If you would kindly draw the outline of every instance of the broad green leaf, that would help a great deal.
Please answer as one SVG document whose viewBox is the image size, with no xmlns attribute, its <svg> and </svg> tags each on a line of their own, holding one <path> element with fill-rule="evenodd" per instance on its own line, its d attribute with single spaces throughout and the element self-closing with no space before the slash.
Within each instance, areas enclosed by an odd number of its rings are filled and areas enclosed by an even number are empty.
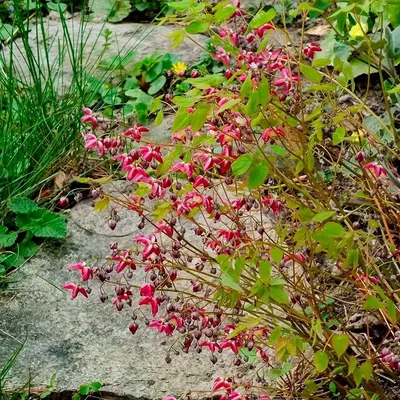
<svg viewBox="0 0 400 400">
<path fill-rule="evenodd" d="M 94 211 L 101 213 L 107 209 L 110 203 L 110 199 L 108 196 L 104 196 L 104 197 L 96 202 L 94 209 Z"/>
<path fill-rule="evenodd" d="M 325 371 L 327 369 L 329 362 L 329 358 L 327 354 L 325 352 L 321 351 L 317 351 L 314 356 L 314 364 L 317 371 L 317 372 L 321 373 Z"/>
<path fill-rule="evenodd" d="M 334 238 L 343 236 L 346 232 L 344 228 L 339 224 L 335 222 L 329 222 L 325 224 L 323 228 L 323 233 L 327 236 Z"/>
<path fill-rule="evenodd" d="M 39 210 L 40 208 L 35 202 L 29 199 L 24 197 L 19 197 L 21 198 L 13 198 L 10 203 L 9 206 L 9 210 L 13 211 L 15 213 L 22 214 L 31 213 L 31 212 Z"/>
<path fill-rule="evenodd" d="M 278 325 L 272 331 L 269 336 L 268 344 L 272 345 L 275 344 L 282 335 L 282 327 Z"/>
<path fill-rule="evenodd" d="M 344 128 L 342 127 L 337 127 L 333 134 L 332 141 L 334 145 L 337 145 L 343 141 L 345 137 L 346 133 Z"/>
<path fill-rule="evenodd" d="M 174 132 L 182 130 L 186 128 L 190 125 L 190 115 L 187 110 L 187 108 L 180 108 L 177 113 L 173 124 L 172 129 Z"/>
<path fill-rule="evenodd" d="M 185 38 L 185 31 L 183 28 L 182 30 L 178 30 L 173 32 L 167 36 L 167 38 L 172 40 L 171 49 L 177 48 L 184 40 Z"/>
<path fill-rule="evenodd" d="M 375 296 L 371 295 L 369 295 L 368 294 L 367 299 L 363 304 L 363 308 L 367 310 L 375 310 L 385 308 L 386 304 L 378 300 Z"/>
<path fill-rule="evenodd" d="M 269 82 L 267 78 L 263 77 L 260 84 L 258 89 L 260 96 L 260 104 L 265 108 L 268 104 L 270 101 L 271 96 L 270 91 L 270 87 Z"/>
<path fill-rule="evenodd" d="M 356 357 L 352 356 L 349 358 L 348 367 L 348 373 L 351 374 L 353 373 L 357 366 L 357 361 Z"/>
<path fill-rule="evenodd" d="M 275 144 L 274 144 L 270 146 L 270 148 L 273 152 L 282 157 L 286 157 L 288 154 L 287 150 L 283 147 L 279 145 Z"/>
<path fill-rule="evenodd" d="M 188 108 L 194 106 L 195 102 L 195 99 L 191 97 L 175 96 L 172 100 L 173 103 L 181 107 L 185 107 Z"/>
<path fill-rule="evenodd" d="M 264 260 L 259 262 L 259 272 L 261 280 L 267 285 L 269 285 L 270 281 L 271 273 L 272 269 L 271 265 L 269 261 Z"/>
<path fill-rule="evenodd" d="M 162 109 L 157 113 L 157 115 L 154 121 L 154 125 L 157 126 L 158 126 L 163 122 L 164 118 L 164 113 Z"/>
<path fill-rule="evenodd" d="M 367 381 L 371 380 L 373 372 L 373 368 L 371 360 L 368 360 L 361 364 L 360 369 L 362 373 L 364 379 Z"/>
<path fill-rule="evenodd" d="M 214 74 L 210 75 L 207 75 L 203 77 L 185 79 L 187 80 L 184 81 L 200 89 L 206 89 L 210 87 L 213 87 L 218 86 L 226 80 L 225 76 L 221 74 Z"/>
<path fill-rule="evenodd" d="M 243 292 L 243 290 L 229 275 L 223 274 L 222 273 L 221 284 L 224 286 L 230 287 L 236 291 L 241 292 Z"/>
<path fill-rule="evenodd" d="M 277 247 L 273 247 L 270 252 L 271 257 L 274 262 L 279 265 L 283 257 L 283 253 L 284 254 L 283 250 Z"/>
<path fill-rule="evenodd" d="M 250 74 L 246 79 L 242 85 L 240 92 L 240 94 L 243 99 L 247 97 L 251 91 L 252 89 L 252 82 Z"/>
<path fill-rule="evenodd" d="M 321 82 L 323 75 L 317 70 L 311 66 L 305 64 L 301 64 L 300 66 L 300 70 L 303 75 L 309 80 L 312 82 L 317 83 Z"/>
<path fill-rule="evenodd" d="M 192 5 L 196 5 L 194 4 L 198 2 L 194 2 L 193 0 L 180 0 L 182 1 L 177 1 L 169 2 L 167 3 L 169 7 L 181 13 L 183 13 L 189 9 Z"/>
<path fill-rule="evenodd" d="M 188 114 L 190 115 L 190 124 L 194 133 L 200 130 L 204 125 L 207 120 L 208 114 L 211 108 L 211 105 L 207 103 L 198 103 L 195 110 L 192 114 Z"/>
<path fill-rule="evenodd" d="M 328 219 L 333 215 L 336 213 L 333 211 L 323 211 L 325 212 L 321 212 L 315 215 L 312 219 L 313 222 L 322 222 Z"/>
<path fill-rule="evenodd" d="M 0 39 L 1 41 L 5 41 L 12 37 L 14 29 L 12 25 L 8 24 L 4 24 L 0 23 Z"/>
<path fill-rule="evenodd" d="M 65 12 L 67 9 L 67 4 L 63 3 L 57 3 L 49 1 L 46 5 L 48 9 L 53 11 L 57 11 L 61 13 Z"/>
<path fill-rule="evenodd" d="M 216 23 L 219 24 L 226 21 L 235 13 L 236 9 L 236 7 L 232 6 L 228 6 L 218 10 L 215 14 L 214 18 Z"/>
<path fill-rule="evenodd" d="M 128 17 L 132 10 L 131 5 L 129 0 L 92 0 L 91 7 L 92 10 L 96 16 L 101 18 L 105 21 L 114 22 L 119 22 Z"/>
<path fill-rule="evenodd" d="M 331 340 L 332 346 L 338 357 L 339 359 L 345 353 L 348 347 L 350 342 L 349 337 L 347 334 L 334 334 Z"/>
<path fill-rule="evenodd" d="M 251 32 L 251 31 L 260 27 L 271 21 L 276 16 L 276 12 L 274 8 L 270 8 L 268 11 L 260 10 L 257 13 L 250 22 L 247 29 L 247 33 Z"/>
<path fill-rule="evenodd" d="M 16 232 L 13 232 L 9 233 L 0 233 L 0 249 L 7 248 L 5 247 L 10 247 L 14 244 L 18 237 L 18 233 Z"/>
<path fill-rule="evenodd" d="M 192 21 L 186 28 L 186 32 L 190 34 L 195 34 L 202 33 L 208 30 L 210 25 L 209 23 L 202 21 Z"/>
<path fill-rule="evenodd" d="M 21 214 L 17 216 L 16 220 L 16 224 L 20 229 L 24 230 L 28 230 L 32 232 L 35 236 L 39 237 L 60 238 L 64 238 L 67 233 L 67 226 L 65 217 L 59 214 L 54 213 L 44 209 L 40 209 L 28 214 Z"/>
<path fill-rule="evenodd" d="M 29 257 L 33 255 L 37 252 L 38 248 L 38 247 L 34 242 L 30 241 L 23 241 L 17 245 L 16 254 L 17 254 L 23 257 Z"/>
<path fill-rule="evenodd" d="M 242 175 L 249 169 L 252 163 L 253 157 L 249 154 L 243 154 L 233 162 L 232 167 L 232 171 L 235 176 Z"/>
<path fill-rule="evenodd" d="M 270 297 L 278 303 L 281 304 L 288 304 L 289 302 L 289 298 L 283 286 L 279 285 L 274 285 L 269 288 L 269 293 Z"/>
<path fill-rule="evenodd" d="M 162 75 L 152 82 L 150 87 L 148 90 L 148 94 L 150 95 L 154 95 L 160 91 L 164 86 L 167 81 L 166 77 L 163 75 Z"/>
<path fill-rule="evenodd" d="M 259 186 L 263 184 L 269 173 L 269 168 L 267 164 L 265 163 L 258 163 L 251 169 L 249 173 L 248 184 L 248 188 L 251 189 L 255 189 L 259 187 Z"/>
</svg>

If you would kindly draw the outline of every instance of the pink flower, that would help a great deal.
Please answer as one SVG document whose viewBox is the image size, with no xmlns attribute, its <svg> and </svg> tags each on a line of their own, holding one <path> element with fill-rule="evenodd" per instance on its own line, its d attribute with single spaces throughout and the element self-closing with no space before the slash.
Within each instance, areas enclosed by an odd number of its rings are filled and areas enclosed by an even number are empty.
<svg viewBox="0 0 400 400">
<path fill-rule="evenodd" d="M 184 173 L 189 177 L 191 177 L 193 175 L 194 171 L 194 169 L 192 165 L 191 164 L 182 162 L 178 162 L 178 163 L 174 165 L 171 169 L 172 172 L 180 171 L 180 172 Z"/>
<path fill-rule="evenodd" d="M 126 267 L 130 267 L 131 269 L 136 270 L 136 265 L 132 259 L 131 257 L 131 253 L 128 251 L 126 251 L 121 254 L 116 255 L 112 257 L 113 262 L 114 261 L 119 261 L 118 265 L 116 267 L 116 271 L 117 273 L 121 273 Z"/>
<path fill-rule="evenodd" d="M 319 45 L 314 42 L 310 42 L 303 48 L 303 52 L 306 57 L 310 59 L 313 59 L 316 51 L 317 52 L 322 51 L 322 49 Z"/>
<path fill-rule="evenodd" d="M 280 212 L 282 205 L 282 203 L 276 199 L 270 196 L 268 196 L 261 202 L 265 205 L 271 206 L 270 207 L 275 215 L 276 215 Z"/>
<path fill-rule="evenodd" d="M 230 65 L 230 59 L 229 55 L 223 48 L 219 47 L 216 48 L 216 53 L 214 54 L 212 54 L 212 58 L 216 61 L 221 61 L 227 67 L 231 66 Z"/>
<path fill-rule="evenodd" d="M 97 138 L 94 134 L 90 133 L 86 133 L 85 135 L 84 133 L 85 143 L 84 149 L 92 149 L 97 148 L 97 144 L 98 142 Z"/>
<path fill-rule="evenodd" d="M 231 380 L 227 379 L 226 380 L 221 377 L 217 377 L 214 382 L 213 388 L 212 389 L 213 391 L 217 391 L 221 389 L 227 390 L 231 390 L 232 387 Z"/>
<path fill-rule="evenodd" d="M 85 107 L 81 110 L 83 111 L 85 115 L 81 118 L 81 122 L 84 123 L 92 124 L 94 130 L 95 129 L 96 129 L 98 125 L 97 119 L 95 117 L 91 109 L 86 107 Z"/>
<path fill-rule="evenodd" d="M 260 27 L 256 30 L 257 35 L 261 38 L 264 36 L 265 32 L 269 30 L 273 30 L 274 28 L 274 26 L 270 23 L 268 23 Z"/>
<path fill-rule="evenodd" d="M 275 128 L 269 128 L 265 129 L 262 135 L 262 138 L 266 144 L 270 139 L 271 137 L 278 136 L 285 136 L 285 132 L 282 128 L 278 127 L 273 127 Z"/>
<path fill-rule="evenodd" d="M 383 175 L 386 176 L 387 174 L 387 173 L 386 169 L 382 166 L 374 162 L 371 162 L 363 166 L 364 169 L 371 169 L 376 177 L 377 178 L 378 178 Z"/>
<path fill-rule="evenodd" d="M 205 341 L 202 342 L 198 344 L 202 347 L 208 347 L 211 352 L 214 353 L 215 351 L 216 350 L 220 348 L 219 344 L 215 342 Z"/>
<path fill-rule="evenodd" d="M 162 163 L 163 161 L 159 146 L 153 147 L 149 145 L 145 146 L 143 146 L 138 149 L 139 154 L 141 154 L 144 161 L 150 162 L 154 159 Z"/>
<path fill-rule="evenodd" d="M 144 169 L 140 167 L 135 167 L 131 165 L 127 165 L 122 168 L 122 170 L 128 171 L 127 176 L 127 180 L 138 183 L 139 182 L 143 182 L 152 184 L 154 180 L 152 180 Z"/>
<path fill-rule="evenodd" d="M 164 400 L 176 400 L 176 398 L 172 396 L 167 396 L 162 399 Z"/>
<path fill-rule="evenodd" d="M 273 85 L 278 87 L 282 87 L 284 89 L 284 93 L 289 93 L 289 92 L 292 87 L 293 83 L 298 81 L 298 77 L 299 76 L 290 74 L 288 70 L 284 67 L 280 72 L 281 77 L 280 78 L 273 81 Z"/>
<path fill-rule="evenodd" d="M 145 133 L 149 132 L 149 129 L 146 127 L 135 124 L 133 127 L 124 132 L 124 135 L 130 137 L 134 140 L 138 142 L 140 142 L 142 134 Z"/>
<path fill-rule="evenodd" d="M 166 323 L 162 320 L 153 320 L 155 321 L 151 321 L 148 326 L 151 327 L 155 327 L 159 333 L 165 332 L 165 334 L 170 337 L 175 329 L 175 326 L 172 324 L 168 322 Z"/>
<path fill-rule="evenodd" d="M 165 233 L 167 236 L 172 237 L 174 232 L 172 226 L 168 225 L 164 220 L 161 220 L 157 225 L 156 231 Z"/>
<path fill-rule="evenodd" d="M 80 271 L 82 276 L 82 280 L 85 282 L 92 278 L 93 278 L 93 271 L 92 269 L 85 266 L 87 264 L 80 262 L 82 263 L 79 263 L 73 264 L 67 267 L 70 270 L 78 270 Z"/>
<path fill-rule="evenodd" d="M 152 185 L 152 190 L 151 197 L 156 198 L 163 198 L 165 195 L 166 191 L 159 183 L 155 182 Z M 150 196 L 149 197 L 150 199 Z"/>
<path fill-rule="evenodd" d="M 194 183 L 193 182 L 193 187 L 196 188 L 200 186 L 204 186 L 202 187 L 206 188 L 210 186 L 210 184 L 207 178 L 203 176 L 199 175 L 200 176 L 197 176 Z"/>
<path fill-rule="evenodd" d="M 64 285 L 62 288 L 66 290 L 71 290 L 72 292 L 72 299 L 75 299 L 78 295 L 80 292 L 84 297 L 88 298 L 88 295 L 84 287 L 71 283 Z"/>
<path fill-rule="evenodd" d="M 136 238 L 136 242 L 145 245 L 145 247 L 142 253 L 143 259 L 148 259 L 152 254 L 159 255 L 160 253 L 160 249 L 157 243 L 157 240 L 154 234 L 150 234 L 149 237 L 143 236 L 137 236 Z"/>
<path fill-rule="evenodd" d="M 140 295 L 144 297 L 139 301 L 139 305 L 151 305 L 152 311 L 152 315 L 155 316 L 158 312 L 159 307 L 159 303 L 157 299 L 154 296 L 155 291 L 155 287 L 150 284 L 146 284 L 141 287 L 140 291 Z"/>
</svg>

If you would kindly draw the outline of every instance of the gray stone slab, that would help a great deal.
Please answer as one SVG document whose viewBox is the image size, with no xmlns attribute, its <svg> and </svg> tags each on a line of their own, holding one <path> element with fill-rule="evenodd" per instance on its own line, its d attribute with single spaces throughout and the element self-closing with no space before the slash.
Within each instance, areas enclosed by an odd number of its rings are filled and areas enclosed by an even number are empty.
<svg viewBox="0 0 400 400">
<path fill-rule="evenodd" d="M 87 299 L 80 297 L 71 301 L 70 295 L 57 289 L 67 282 L 74 281 L 74 274 L 66 270 L 66 266 L 79 260 L 101 258 L 108 254 L 109 242 L 119 241 L 121 247 L 129 247 L 139 232 L 136 227 L 139 221 L 133 214 L 123 215 L 117 229 L 112 232 L 107 227 L 107 214 L 94 214 L 88 201 L 82 201 L 72 210 L 68 225 L 68 236 L 64 242 L 47 242 L 35 257 L 31 260 L 14 275 L 17 282 L 14 289 L 0 295 L 0 366 L 4 364 L 20 341 L 26 343 L 15 365 L 7 379 L 7 388 L 19 388 L 32 378 L 32 387 L 41 387 L 48 382 L 53 373 L 57 373 L 56 387 L 60 390 L 76 390 L 80 385 L 96 380 L 103 382 L 106 390 L 119 395 L 128 395 L 134 398 L 157 399 L 167 395 L 180 395 L 191 389 L 209 390 L 216 376 L 235 374 L 242 370 L 232 366 L 232 354 L 224 353 L 215 366 L 209 361 L 210 353 L 206 351 L 199 355 L 193 352 L 173 356 L 171 364 L 166 364 L 165 359 L 171 341 L 153 329 L 142 327 L 134 336 L 126 329 L 131 321 L 129 311 L 116 312 L 109 301 L 103 305 L 94 294 Z M 137 305 L 137 289 L 132 302 Z"/>
</svg>

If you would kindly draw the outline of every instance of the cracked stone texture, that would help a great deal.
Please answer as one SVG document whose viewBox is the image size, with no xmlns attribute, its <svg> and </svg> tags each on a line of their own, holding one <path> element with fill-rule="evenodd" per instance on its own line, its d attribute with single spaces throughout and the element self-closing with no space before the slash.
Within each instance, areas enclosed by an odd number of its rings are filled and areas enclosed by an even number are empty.
<svg viewBox="0 0 400 400">
<path fill-rule="evenodd" d="M 155 51 L 175 53 L 183 62 L 189 64 L 197 60 L 203 50 L 186 38 L 179 47 L 172 50 L 170 48 L 172 41 L 166 37 L 182 27 L 160 26 L 150 24 L 128 23 L 112 24 L 94 20 L 86 23 L 83 30 L 80 25 L 80 17 L 76 16 L 65 21 L 77 57 L 80 51 L 79 39 L 82 34 L 84 44 L 82 52 L 82 57 L 86 72 L 100 77 L 104 76 L 104 71 L 96 70 L 95 66 L 103 49 L 105 42 L 103 34 L 107 29 L 112 32 L 111 41 L 104 54 L 103 59 L 120 54 L 122 55 L 131 50 L 135 50 L 136 56 L 128 66 L 132 65 L 142 58 L 148 56 Z M 57 72 L 59 94 L 64 93 L 71 83 L 73 75 L 70 59 L 68 54 L 69 48 L 64 46 L 67 40 L 57 13 L 53 13 L 48 17 L 44 19 L 45 35 L 45 41 L 39 28 L 39 33 L 33 21 L 29 34 L 29 44 L 35 54 L 40 54 L 41 60 L 41 74 L 48 77 L 48 72 L 44 42 L 47 42 L 49 62 L 53 75 Z M 15 48 L 13 52 L 14 63 L 17 67 L 16 73 L 20 73 L 25 82 L 29 75 L 29 70 L 26 63 L 26 54 L 21 39 L 17 39 L 13 42 Z M 60 56 L 59 48 L 64 49 L 66 54 L 60 70 L 58 60 Z M 207 38 L 201 35 L 192 35 L 197 42 L 204 44 Z M 9 60 L 9 48 L 5 47 L 1 52 Z"/>
<path fill-rule="evenodd" d="M 58 390 L 75 390 L 82 384 L 97 380 L 104 383 L 104 389 L 117 395 L 127 395 L 131 398 L 157 399 L 167 395 L 182 395 L 190 389 L 209 390 L 216 376 L 234 375 L 238 373 L 246 373 L 249 367 L 237 368 L 232 366 L 232 354 L 223 352 L 215 366 L 209 361 L 210 353 L 206 351 L 199 355 L 192 351 L 187 355 L 181 352 L 178 356 L 172 355 L 172 362 L 167 365 L 164 359 L 172 340 L 143 325 L 133 337 L 127 328 L 131 321 L 129 311 L 116 312 L 109 301 L 103 304 L 97 298 L 96 281 L 92 285 L 95 293 L 87 299 L 80 297 L 72 301 L 69 294 L 57 289 L 67 282 L 73 281 L 77 273 L 66 270 L 65 266 L 80 260 L 101 258 L 108 254 L 108 245 L 116 240 L 122 248 L 131 246 L 135 235 L 139 233 L 136 227 L 140 220 L 134 213 L 120 210 L 121 220 L 114 232 L 107 227 L 108 212 L 95 214 L 86 199 L 75 206 L 71 211 L 68 224 L 68 236 L 63 242 L 48 241 L 37 254 L 15 274 L 16 286 L 0 296 L 0 366 L 4 364 L 19 342 L 26 342 L 16 364 L 7 378 L 7 388 L 19 388 L 32 378 L 32 387 L 41 387 L 48 383 L 53 373 L 57 373 L 56 386 Z M 122 193 L 129 190 L 130 184 L 121 181 L 107 185 L 106 192 Z M 136 289 L 132 304 L 137 304 L 138 298 Z M 140 232 L 149 234 L 149 227 Z M 194 235 L 189 240 L 196 240 Z"/>
</svg>

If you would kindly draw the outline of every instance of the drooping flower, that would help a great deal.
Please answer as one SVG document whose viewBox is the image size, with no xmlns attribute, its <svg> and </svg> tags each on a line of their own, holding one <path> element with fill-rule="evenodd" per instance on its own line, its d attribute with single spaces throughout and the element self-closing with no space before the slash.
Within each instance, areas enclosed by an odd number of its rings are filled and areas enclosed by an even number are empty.
<svg viewBox="0 0 400 400">
<path fill-rule="evenodd" d="M 298 81 L 298 75 L 292 74 L 285 68 L 283 68 L 280 72 L 280 78 L 277 79 L 272 82 L 274 86 L 281 87 L 283 88 L 285 94 L 288 94 L 293 85 L 293 83 Z"/>
<path fill-rule="evenodd" d="M 94 130 L 95 129 L 96 129 L 98 125 L 97 119 L 96 118 L 93 113 L 91 109 L 86 107 L 83 107 L 82 111 L 83 111 L 85 115 L 81 118 L 81 122 L 87 124 L 91 124 Z"/>
<path fill-rule="evenodd" d="M 122 168 L 122 170 L 128 171 L 127 176 L 127 180 L 137 183 L 141 182 L 148 183 L 152 184 L 153 182 L 152 178 L 150 178 L 146 171 L 142 168 L 140 167 L 136 167 L 132 165 L 127 165 Z"/>
<path fill-rule="evenodd" d="M 65 284 L 62 288 L 66 290 L 71 290 L 72 298 L 73 299 L 75 299 L 78 295 L 80 292 L 84 297 L 88 298 L 88 296 L 87 292 L 85 288 L 79 285 L 77 285 L 73 283 L 68 283 L 70 284 Z"/>
<path fill-rule="evenodd" d="M 285 136 L 285 132 L 282 128 L 278 127 L 273 127 L 275 128 L 269 128 L 265 129 L 262 135 L 262 138 L 266 144 L 270 139 L 272 137 L 280 136 L 284 137 Z"/>
<path fill-rule="evenodd" d="M 217 377 L 214 382 L 212 389 L 213 391 L 217 391 L 222 389 L 227 390 L 231 390 L 232 386 L 232 382 L 231 379 L 225 379 L 221 377 Z"/>
<path fill-rule="evenodd" d="M 145 245 L 145 247 L 142 253 L 142 255 L 143 259 L 147 259 L 153 254 L 158 255 L 160 254 L 160 250 L 159 245 L 158 245 L 156 236 L 154 234 L 150 234 L 148 237 L 144 236 L 138 236 L 136 237 L 136 241 L 137 243 Z"/>
<path fill-rule="evenodd" d="M 92 278 L 93 278 L 93 270 L 90 268 L 86 267 L 86 265 L 84 262 L 80 262 L 71 265 L 67 267 L 70 270 L 78 270 L 80 271 L 82 276 L 82 280 L 85 282 Z"/>
<path fill-rule="evenodd" d="M 178 163 L 173 166 L 172 165 L 171 171 L 174 172 L 180 171 L 180 172 L 184 173 L 189 177 L 191 177 L 193 175 L 194 171 L 194 169 L 192 165 L 188 163 L 180 162 L 178 162 Z"/>
<path fill-rule="evenodd" d="M 124 134 L 125 136 L 130 137 L 137 142 L 140 142 L 141 138 L 143 133 L 148 133 L 149 131 L 149 129 L 147 127 L 136 124 L 133 127 L 125 131 Z"/>
<path fill-rule="evenodd" d="M 316 52 L 318 52 L 322 51 L 322 49 L 319 45 L 314 42 L 311 42 L 307 44 L 306 45 L 303 49 L 303 52 L 305 56 L 309 59 L 313 59 L 315 55 Z"/>
<path fill-rule="evenodd" d="M 378 178 L 383 175 L 386 176 L 387 174 L 387 173 L 386 169 L 382 166 L 374 162 L 370 162 L 363 166 L 364 169 L 371 169 L 376 177 L 377 178 Z"/>
</svg>

